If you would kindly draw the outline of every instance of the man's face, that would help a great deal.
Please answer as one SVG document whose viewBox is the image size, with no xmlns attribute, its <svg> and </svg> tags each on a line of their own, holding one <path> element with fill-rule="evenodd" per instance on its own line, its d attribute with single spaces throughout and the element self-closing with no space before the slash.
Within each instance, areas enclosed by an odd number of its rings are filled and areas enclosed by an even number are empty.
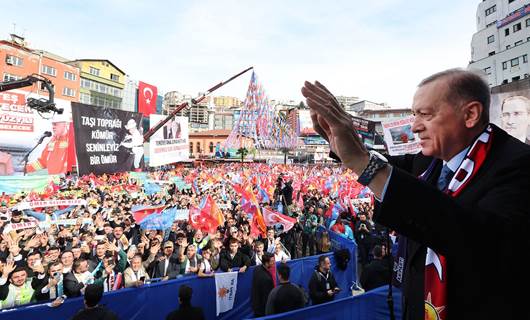
<svg viewBox="0 0 530 320">
<path fill-rule="evenodd" d="M 73 258 L 74 260 L 73 253 L 69 252 L 65 252 L 61 257 L 61 261 L 64 266 L 70 267 L 73 263 Z"/>
<path fill-rule="evenodd" d="M 53 250 L 48 251 L 48 255 L 50 260 L 52 261 L 56 261 L 58 259 L 60 252 L 61 251 L 57 249 L 53 249 Z"/>
<path fill-rule="evenodd" d="M 74 256 L 75 259 L 79 258 L 81 254 L 81 249 L 79 248 L 72 248 L 72 252 Z M 66 265 L 64 262 L 62 263 Z"/>
<path fill-rule="evenodd" d="M 202 231 L 201 230 L 197 230 L 194 236 L 194 237 L 196 241 L 200 241 L 203 237 Z"/>
<path fill-rule="evenodd" d="M 174 249 L 173 246 L 165 246 L 164 249 L 164 254 L 169 257 L 169 256 L 173 254 Z"/>
<path fill-rule="evenodd" d="M 76 273 L 79 273 L 80 274 L 85 272 L 88 271 L 88 262 L 86 261 L 82 261 L 79 266 L 77 270 L 76 269 Z"/>
<path fill-rule="evenodd" d="M 67 125 L 69 125 L 65 122 L 54 122 L 53 125 L 52 129 L 53 131 L 53 135 L 57 137 L 61 137 L 67 134 Z"/>
<path fill-rule="evenodd" d="M 525 141 L 527 133 L 527 128 L 529 124 L 529 118 L 528 107 L 525 101 L 521 99 L 512 99 L 505 102 L 503 106 L 502 113 L 502 127 L 511 135 L 522 141 Z"/>
<path fill-rule="evenodd" d="M 414 97 L 412 110 L 415 117 L 412 128 L 413 132 L 419 134 L 421 148 L 424 155 L 433 157 L 448 161 L 461 150 L 462 138 L 468 129 L 466 129 L 463 112 L 460 112 L 460 105 L 452 105 L 445 101 L 445 94 L 448 89 L 446 83 L 447 79 L 439 79 L 424 85 L 418 88 Z"/>
<path fill-rule="evenodd" d="M 57 272 L 62 274 L 63 268 L 62 264 L 58 264 L 58 265 L 50 267 L 49 271 L 49 275 L 52 276 Z"/>
<path fill-rule="evenodd" d="M 238 243 L 232 243 L 229 245 L 231 253 L 235 254 L 238 250 L 239 246 Z"/>
<path fill-rule="evenodd" d="M 141 267 L 141 258 L 137 257 L 136 257 L 132 259 L 131 263 L 131 267 L 133 271 L 139 271 Z"/>
<path fill-rule="evenodd" d="M 96 255 L 101 258 L 102 257 L 105 255 L 106 250 L 106 246 L 103 244 L 98 244 L 96 248 Z"/>
<path fill-rule="evenodd" d="M 260 254 L 262 254 L 264 251 L 264 245 L 262 244 L 260 244 L 256 246 L 256 252 Z"/>
<path fill-rule="evenodd" d="M 115 227 L 113 231 L 115 239 L 120 239 L 123 234 L 123 229 L 120 225 L 120 227 Z"/>
<path fill-rule="evenodd" d="M 325 261 L 322 261 L 320 265 L 323 271 L 328 272 L 331 268 L 331 263 L 329 259 L 329 258 L 326 257 L 324 260 Z"/>
<path fill-rule="evenodd" d="M 27 274 L 25 270 L 21 270 L 12 274 L 11 281 L 13 284 L 14 285 L 18 287 L 22 286 L 26 282 L 27 276 Z"/>
<path fill-rule="evenodd" d="M 274 239 L 274 230 L 271 229 L 267 231 L 267 235 L 269 239 L 272 239 L 270 240 Z"/>
<path fill-rule="evenodd" d="M 196 253 L 196 249 L 195 246 L 189 246 L 187 249 L 187 257 L 190 259 L 194 257 Z"/>
<path fill-rule="evenodd" d="M 40 256 L 37 254 L 33 255 L 32 255 L 27 258 L 27 263 L 29 267 L 32 267 L 36 264 L 34 263 L 40 259 Z"/>
</svg>

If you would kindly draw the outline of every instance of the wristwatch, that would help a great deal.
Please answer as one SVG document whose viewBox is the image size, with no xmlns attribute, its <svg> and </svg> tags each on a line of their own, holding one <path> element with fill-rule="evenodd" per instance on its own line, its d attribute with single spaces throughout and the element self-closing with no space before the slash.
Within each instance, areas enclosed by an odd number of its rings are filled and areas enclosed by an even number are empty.
<svg viewBox="0 0 530 320">
<path fill-rule="evenodd" d="M 388 160 L 384 156 L 377 152 L 373 150 L 369 152 L 369 162 L 367 166 L 360 175 L 357 182 L 365 186 L 367 186 L 372 180 L 377 172 L 388 165 Z"/>
</svg>

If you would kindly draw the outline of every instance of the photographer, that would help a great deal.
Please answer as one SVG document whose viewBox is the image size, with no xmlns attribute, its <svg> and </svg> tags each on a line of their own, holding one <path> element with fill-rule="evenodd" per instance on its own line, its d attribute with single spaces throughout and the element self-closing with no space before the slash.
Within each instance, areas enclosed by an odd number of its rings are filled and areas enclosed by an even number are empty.
<svg viewBox="0 0 530 320">
<path fill-rule="evenodd" d="M 371 249 L 372 243 L 372 226 L 367 219 L 367 215 L 363 213 L 359 215 L 359 221 L 357 221 L 355 229 L 355 238 L 357 245 L 359 249 L 359 261 L 362 266 L 366 265 L 369 261 L 369 254 Z"/>
</svg>

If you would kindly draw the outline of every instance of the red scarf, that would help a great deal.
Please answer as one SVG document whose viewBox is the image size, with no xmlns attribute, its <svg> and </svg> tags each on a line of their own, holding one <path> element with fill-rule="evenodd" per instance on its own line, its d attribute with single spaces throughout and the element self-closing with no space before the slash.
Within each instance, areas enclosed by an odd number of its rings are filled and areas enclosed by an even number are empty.
<svg viewBox="0 0 530 320">
<path fill-rule="evenodd" d="M 425 320 L 434 320 L 438 319 L 442 320 L 447 318 L 447 287 L 446 258 L 429 248 L 428 247 L 425 265 Z M 466 155 L 449 184 L 446 193 L 455 198 L 469 183 L 483 164 L 490 150 L 493 136 L 491 124 L 487 127 L 475 141 Z M 425 179 L 427 171 L 419 177 Z"/>
</svg>

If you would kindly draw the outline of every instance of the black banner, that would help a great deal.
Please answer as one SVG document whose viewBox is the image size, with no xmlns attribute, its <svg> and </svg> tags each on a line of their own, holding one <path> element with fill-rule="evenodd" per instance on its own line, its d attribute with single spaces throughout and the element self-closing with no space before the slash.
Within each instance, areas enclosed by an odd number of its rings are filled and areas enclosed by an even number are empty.
<svg viewBox="0 0 530 320">
<path fill-rule="evenodd" d="M 357 132 L 360 136 L 364 144 L 370 147 L 374 147 L 375 143 L 375 128 L 376 122 L 368 120 L 358 117 L 352 116 L 353 125 Z"/>
<path fill-rule="evenodd" d="M 79 176 L 92 173 L 97 174 L 141 170 L 144 164 L 143 138 L 141 124 L 142 115 L 140 113 L 130 112 L 114 109 L 93 106 L 72 102 L 72 115 L 75 133 L 76 150 L 78 162 L 78 168 Z"/>
</svg>

